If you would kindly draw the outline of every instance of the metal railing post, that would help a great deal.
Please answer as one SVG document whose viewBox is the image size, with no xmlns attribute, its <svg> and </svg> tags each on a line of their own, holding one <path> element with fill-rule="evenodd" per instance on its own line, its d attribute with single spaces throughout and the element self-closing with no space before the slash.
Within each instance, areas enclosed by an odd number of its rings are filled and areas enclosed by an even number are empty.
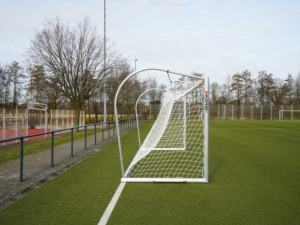
<svg viewBox="0 0 300 225">
<path fill-rule="evenodd" d="M 113 120 L 113 136 L 115 136 L 115 122 Z"/>
<path fill-rule="evenodd" d="M 51 165 L 53 168 L 54 164 L 54 132 L 52 132 L 51 135 Z"/>
<path fill-rule="evenodd" d="M 97 144 L 96 139 L 96 123 L 94 126 L 95 139 L 95 146 Z"/>
<path fill-rule="evenodd" d="M 88 148 L 86 147 L 87 145 L 87 126 L 85 126 L 85 150 Z"/>
<path fill-rule="evenodd" d="M 103 122 L 101 123 L 102 127 L 102 141 L 104 141 L 104 128 L 103 130 L 104 126 L 103 128 Z"/>
<path fill-rule="evenodd" d="M 73 127 L 71 130 L 71 157 L 73 157 Z"/>
<path fill-rule="evenodd" d="M 109 140 L 110 138 L 110 122 L 108 122 L 108 130 L 109 128 L 108 135 Z"/>
<path fill-rule="evenodd" d="M 23 179 L 23 138 L 21 138 L 20 141 L 20 180 L 22 183 Z"/>
</svg>

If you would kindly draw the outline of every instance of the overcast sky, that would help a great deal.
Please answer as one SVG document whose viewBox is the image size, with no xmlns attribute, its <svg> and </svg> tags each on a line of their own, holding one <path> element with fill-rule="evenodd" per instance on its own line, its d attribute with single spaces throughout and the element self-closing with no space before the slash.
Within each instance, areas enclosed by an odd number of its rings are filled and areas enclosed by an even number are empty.
<svg viewBox="0 0 300 225">
<path fill-rule="evenodd" d="M 286 78 L 288 73 L 295 75 L 300 71 L 300 1 L 253 0 L 249 1 L 237 0 L 213 1 L 161 0 L 106 0 L 107 24 L 107 37 L 116 44 L 114 49 L 128 59 L 134 68 L 134 59 L 138 59 L 137 64 L 137 69 L 153 67 L 167 69 L 189 74 L 193 71 L 203 73 L 213 81 L 223 82 L 226 76 L 249 69 L 256 78 L 259 70 L 265 70 L 277 77 Z M 53 0 L 49 1 L 41 0 L 0 0 L 0 61 L 1 65 L 15 61 L 24 62 L 24 54 L 35 31 L 42 28 L 45 17 L 51 18 L 59 15 L 63 22 L 76 23 L 88 15 L 93 24 L 97 26 L 100 33 L 103 34 L 103 0 Z M 157 77 L 163 82 L 167 81 L 166 75 L 158 74 Z"/>
</svg>

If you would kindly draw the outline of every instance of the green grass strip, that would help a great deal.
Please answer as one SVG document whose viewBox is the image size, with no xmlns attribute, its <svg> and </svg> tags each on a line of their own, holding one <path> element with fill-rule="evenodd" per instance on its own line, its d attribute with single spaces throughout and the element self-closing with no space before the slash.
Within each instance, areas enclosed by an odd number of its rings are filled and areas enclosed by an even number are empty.
<svg viewBox="0 0 300 225">
<path fill-rule="evenodd" d="M 0 225 L 13 224 L 27 225 L 40 224 L 46 225 L 49 224 L 98 224 L 101 217 L 120 183 L 121 173 L 118 145 L 117 140 L 90 157 L 70 169 L 5 209 L 0 212 Z M 124 157 L 127 167 L 134 154 L 133 149 L 138 150 L 138 142 L 136 128 L 121 138 L 124 151 Z M 142 140 L 150 129 L 148 121 L 145 125 L 141 125 L 140 129 Z M 127 154 L 129 148 L 132 154 Z"/>
</svg>

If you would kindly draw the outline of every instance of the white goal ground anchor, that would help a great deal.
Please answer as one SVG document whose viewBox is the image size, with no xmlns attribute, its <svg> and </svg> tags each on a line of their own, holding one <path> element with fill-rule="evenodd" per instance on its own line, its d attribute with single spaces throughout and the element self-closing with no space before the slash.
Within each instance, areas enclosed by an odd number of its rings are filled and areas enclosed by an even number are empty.
<svg viewBox="0 0 300 225">
<path fill-rule="evenodd" d="M 157 119 L 146 138 L 143 144 L 140 143 L 140 136 L 138 136 L 140 148 L 127 170 L 124 170 L 119 126 L 116 122 L 119 151 L 122 175 L 121 183 L 100 220 L 99 225 L 106 224 L 123 189 L 127 182 L 190 182 L 209 183 L 208 171 L 209 145 L 209 81 L 208 76 L 204 79 L 196 76 L 183 74 L 161 69 L 144 69 L 130 74 L 121 84 L 116 93 L 114 104 L 114 108 L 116 119 L 118 114 L 116 102 L 117 102 L 119 93 L 124 83 L 131 77 L 138 73 L 150 70 L 154 70 L 194 78 L 187 82 L 178 82 L 170 92 L 165 92 L 164 99 Z M 139 128 L 137 122 L 137 130 Z"/>
</svg>

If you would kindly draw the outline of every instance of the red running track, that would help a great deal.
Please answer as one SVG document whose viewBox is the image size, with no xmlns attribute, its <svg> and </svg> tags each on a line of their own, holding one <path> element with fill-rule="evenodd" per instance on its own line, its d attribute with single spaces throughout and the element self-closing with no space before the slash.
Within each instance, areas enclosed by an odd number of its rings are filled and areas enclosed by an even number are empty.
<svg viewBox="0 0 300 225">
<path fill-rule="evenodd" d="M 16 131 L 13 129 L 6 129 L 5 132 L 5 139 L 13 138 L 16 137 Z M 36 134 L 40 133 L 44 133 L 45 131 L 45 129 L 28 129 L 28 135 Z M 26 130 L 18 130 L 17 136 L 23 136 L 27 135 L 26 132 Z M 43 138 L 46 136 L 44 135 L 38 135 L 40 136 L 30 137 L 29 140 L 34 140 L 38 139 Z M 3 140 L 3 129 L 0 129 L 0 140 Z M 8 141 L 10 142 L 5 142 L 5 145 L 7 145 L 16 143 L 16 141 Z M 50 137 L 50 134 L 48 134 L 47 137 Z M 3 146 L 3 143 L 1 143 L 0 146 Z M 18 143 L 20 142 L 18 139 Z M 47 130 L 50 131 L 50 129 Z"/>
</svg>

